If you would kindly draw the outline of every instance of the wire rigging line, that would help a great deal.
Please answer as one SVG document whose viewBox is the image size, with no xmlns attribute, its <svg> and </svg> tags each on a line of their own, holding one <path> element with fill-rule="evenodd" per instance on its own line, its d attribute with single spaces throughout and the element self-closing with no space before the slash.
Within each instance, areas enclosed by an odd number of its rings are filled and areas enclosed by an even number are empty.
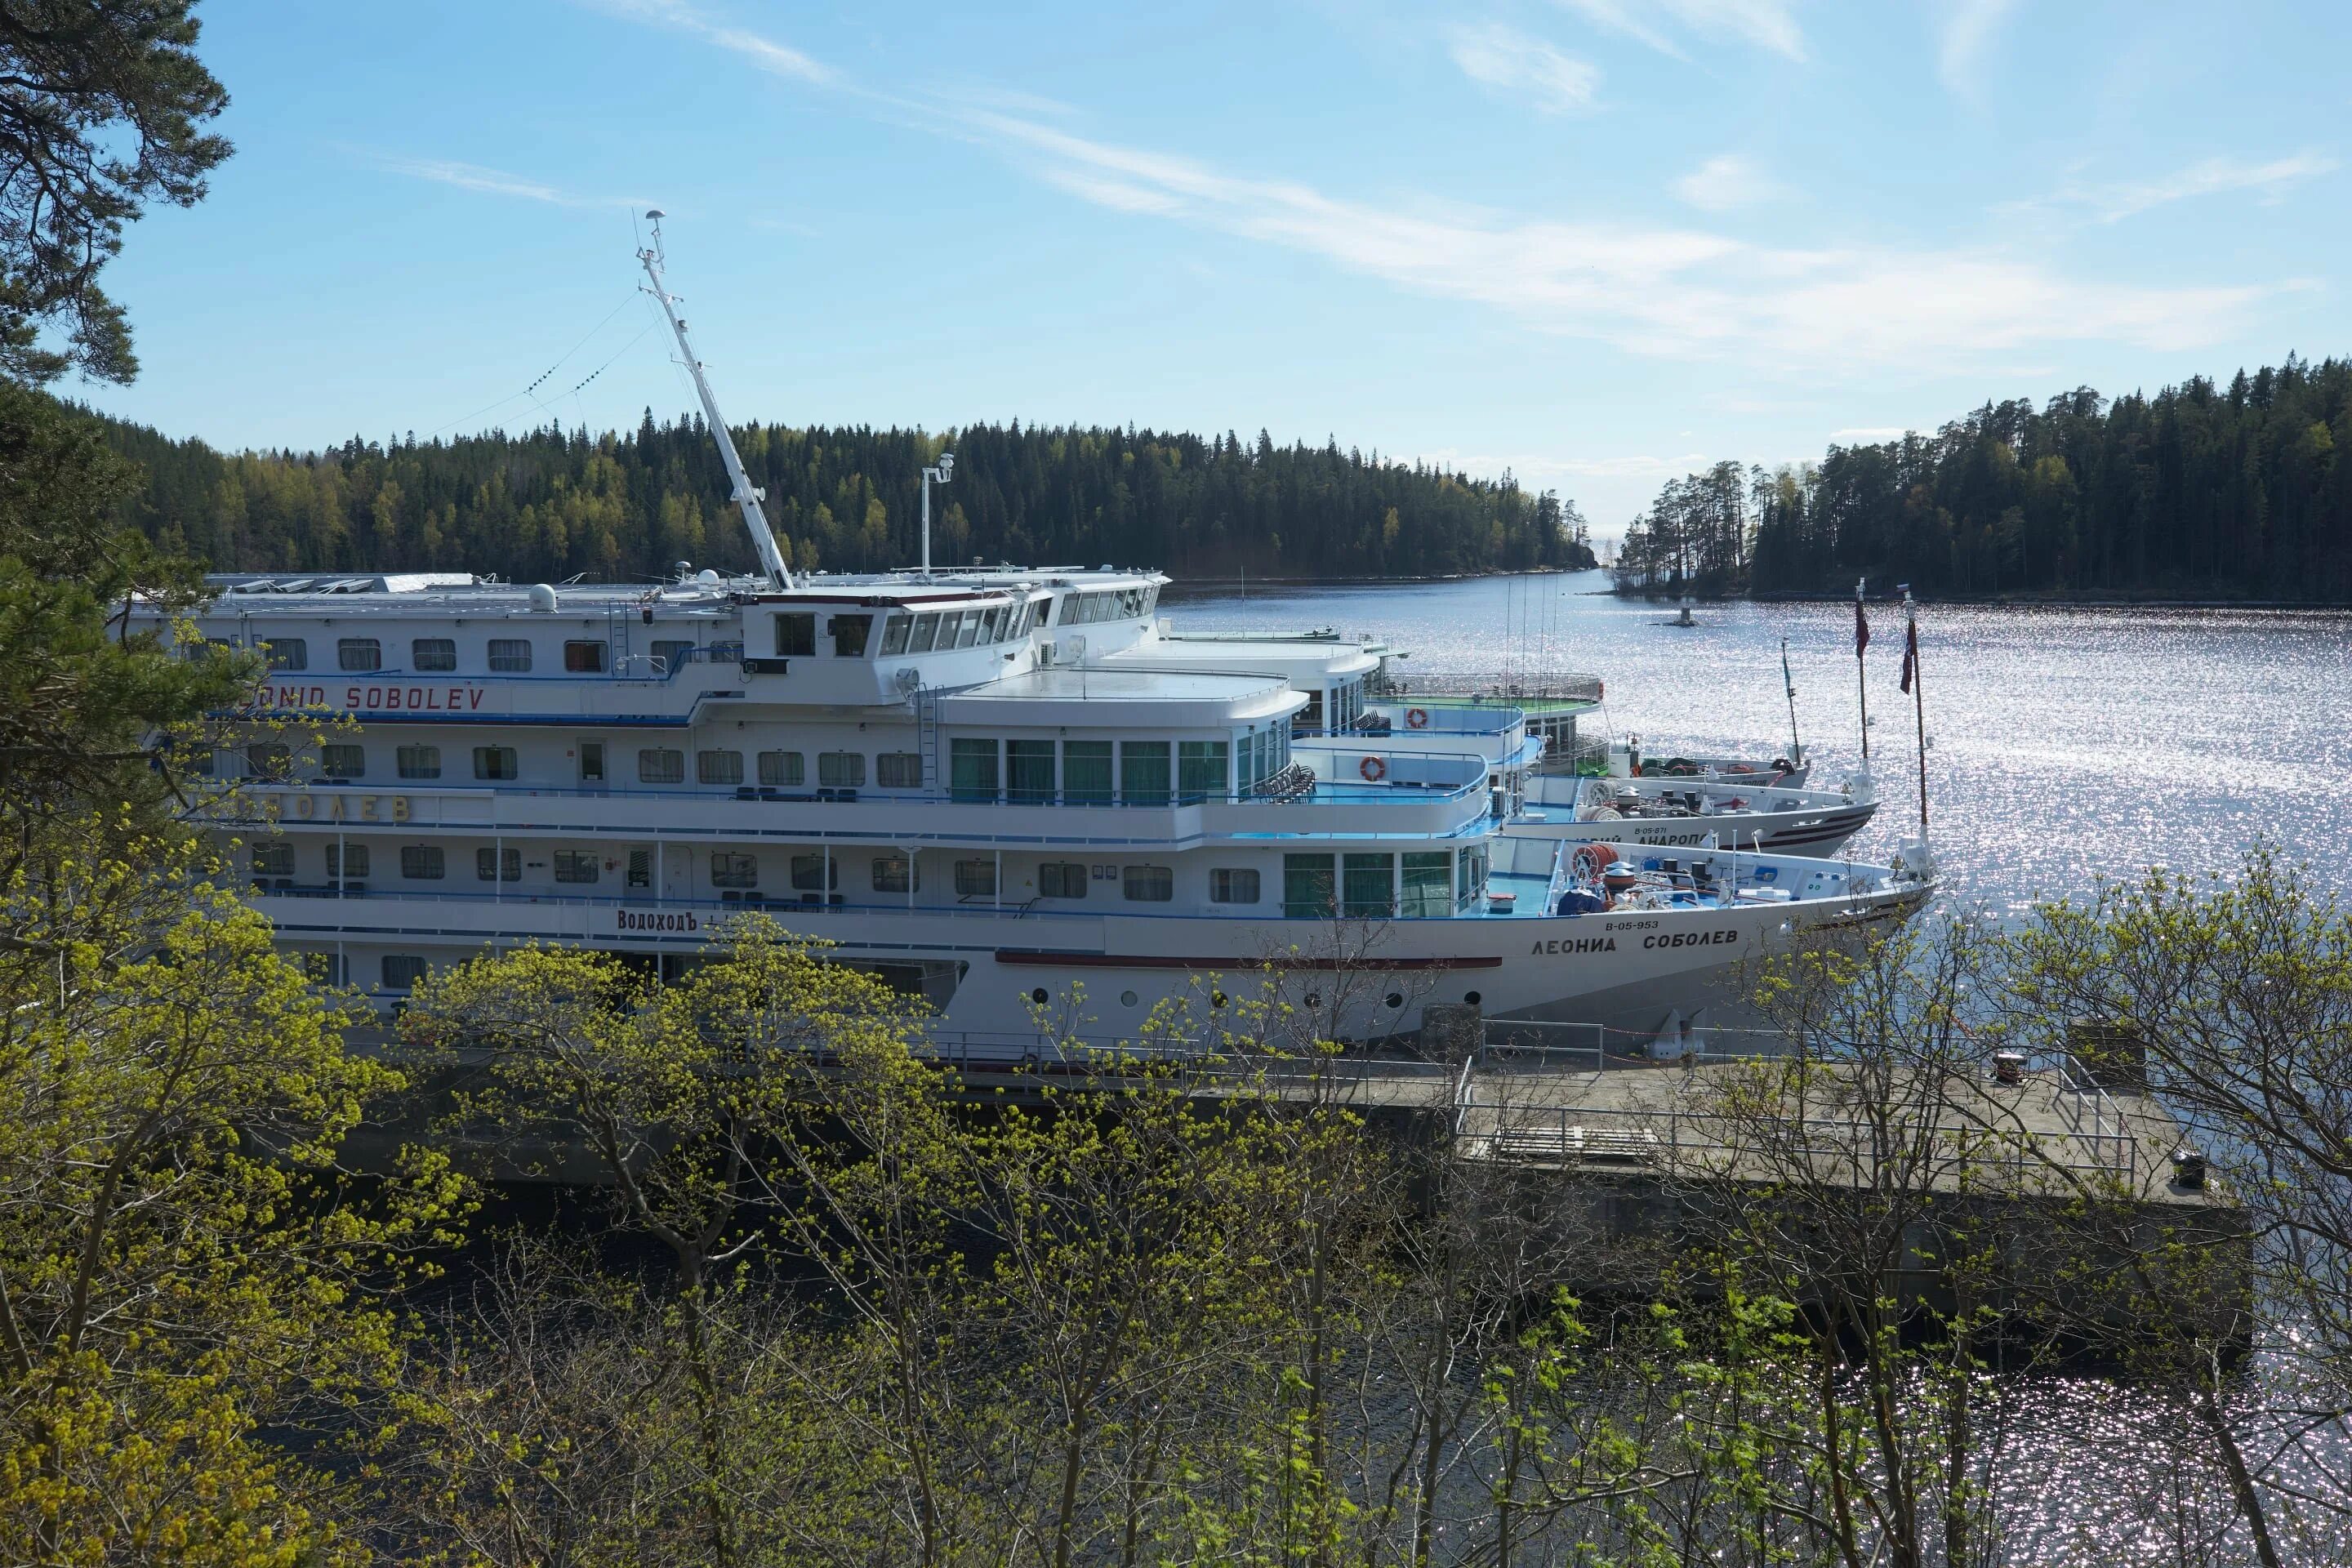
<svg viewBox="0 0 2352 1568">
<path fill-rule="evenodd" d="M 509 395 L 429 432 L 435 437 L 466 424 L 510 403 L 527 398 L 545 413 L 545 405 L 535 396 L 536 389 L 567 363 L 637 297 L 635 289 L 585 333 L 562 355 L 520 392 Z"/>
</svg>

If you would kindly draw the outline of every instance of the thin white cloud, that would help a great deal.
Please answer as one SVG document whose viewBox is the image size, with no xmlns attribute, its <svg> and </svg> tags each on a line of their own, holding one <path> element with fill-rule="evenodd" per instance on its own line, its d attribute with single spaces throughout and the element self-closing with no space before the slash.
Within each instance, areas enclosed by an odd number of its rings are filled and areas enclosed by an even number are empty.
<svg viewBox="0 0 2352 1568">
<path fill-rule="evenodd" d="M 1910 432 L 1908 428 L 1900 426 L 1882 427 L 1852 427 L 1832 431 L 1826 439 L 1832 444 L 1853 445 L 1858 444 L 1875 444 L 1900 439 Z"/>
<path fill-rule="evenodd" d="M 1590 63 L 1568 55 L 1537 38 L 1496 23 L 1453 29 L 1448 39 L 1449 53 L 1456 65 L 1466 76 L 1495 92 L 1529 100 L 1538 110 L 1549 114 L 1589 110 L 1599 87 L 1600 72 Z"/>
<path fill-rule="evenodd" d="M 643 205 L 636 198 L 615 196 L 594 197 L 580 195 L 538 181 L 480 165 L 455 161 L 363 153 L 366 162 L 386 172 L 475 192 L 572 208 L 599 208 Z"/>
<path fill-rule="evenodd" d="M 2337 157 L 2308 149 L 2292 155 L 2258 163 L 2224 156 L 2206 158 L 2155 180 L 2093 187 L 2073 186 L 2060 191 L 2053 200 L 2090 206 L 2103 221 L 2112 222 L 2176 201 L 2240 191 L 2257 192 L 2264 204 L 2276 204 L 2291 188 L 2340 168 Z"/>
<path fill-rule="evenodd" d="M 1982 72 L 1987 54 L 2001 26 L 2015 9 L 2019 0 L 1945 0 L 1945 14 L 1937 33 L 1937 68 L 1939 77 L 1949 90 L 1965 99 L 1975 100 L 1982 96 Z"/>
<path fill-rule="evenodd" d="M 590 8 L 625 19 L 648 23 L 700 38 L 740 57 L 768 74 L 824 86 L 835 80 L 835 71 L 802 51 L 764 35 L 720 21 L 707 12 L 682 0 L 583 0 Z"/>
<path fill-rule="evenodd" d="M 1801 62 L 1806 58 L 1806 45 L 1787 0 L 1555 0 L 1561 6 L 1579 15 L 1602 30 L 1626 37 L 1676 58 L 1687 58 L 1675 32 L 1685 32 L 1709 43 L 1739 42 Z"/>
<path fill-rule="evenodd" d="M 1689 205 L 1706 211 L 1721 212 L 1756 205 L 1782 195 L 1782 188 L 1751 158 L 1736 153 L 1714 156 L 1674 182 L 1673 188 L 1679 198 Z"/>
</svg>

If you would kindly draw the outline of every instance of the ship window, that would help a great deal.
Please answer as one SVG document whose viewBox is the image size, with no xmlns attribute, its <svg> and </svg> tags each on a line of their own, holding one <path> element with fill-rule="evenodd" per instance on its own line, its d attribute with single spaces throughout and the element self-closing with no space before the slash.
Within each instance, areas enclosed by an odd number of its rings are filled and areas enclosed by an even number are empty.
<svg viewBox="0 0 2352 1568">
<path fill-rule="evenodd" d="M 307 978 L 310 983 L 324 986 L 339 986 L 345 984 L 346 973 L 343 957 L 341 953 L 330 952 L 310 952 L 301 954 L 302 965 Z"/>
<path fill-rule="evenodd" d="M 600 673 L 606 669 L 608 645 L 604 640 L 578 639 L 566 641 L 564 645 L 564 668 L 569 673 Z"/>
<path fill-rule="evenodd" d="M 1458 868 L 1457 898 L 1465 902 L 1482 893 L 1487 882 L 1487 853 L 1483 847 L 1466 848 L 1462 851 Z"/>
<path fill-rule="evenodd" d="M 741 661 L 744 645 L 740 643 L 715 642 L 708 646 L 707 656 L 709 662 L 715 664 L 736 664 Z"/>
<path fill-rule="evenodd" d="M 906 653 L 911 619 L 908 614 L 895 612 L 886 621 L 881 651 L 882 657 L 897 657 Z"/>
<path fill-rule="evenodd" d="M 1394 912 L 1394 857 L 1391 854 L 1349 853 L 1344 856 L 1344 911 L 1349 918 L 1391 918 Z"/>
<path fill-rule="evenodd" d="M 828 630 L 834 643 L 834 656 L 840 658 L 863 658 L 869 641 L 874 619 L 871 614 L 836 615 L 830 618 Z"/>
<path fill-rule="evenodd" d="M 919 889 L 908 857 L 904 854 L 875 857 L 871 862 L 871 885 L 874 891 L 888 893 L 904 893 Z"/>
<path fill-rule="evenodd" d="M 637 769 L 639 782 L 649 784 L 680 784 L 684 778 L 684 754 L 682 750 L 667 748 L 643 748 L 638 752 Z"/>
<path fill-rule="evenodd" d="M 502 673 L 528 672 L 532 668 L 533 659 L 532 645 L 526 639 L 490 639 L 488 646 L 488 668 L 492 672 Z"/>
<path fill-rule="evenodd" d="M 1006 779 L 1008 798 L 1016 803 L 1050 804 L 1055 794 L 1055 742 L 1049 740 L 1012 740 L 1005 743 Z"/>
<path fill-rule="evenodd" d="M 710 857 L 710 879 L 714 887 L 723 889 L 750 889 L 757 886 L 757 862 L 754 855 L 742 852 L 713 851 Z"/>
<path fill-rule="evenodd" d="M 980 639 L 982 643 L 992 644 L 1005 640 L 1008 631 L 1008 621 L 1013 607 L 1006 604 L 990 608 L 985 614 L 983 624 L 984 628 Z"/>
<path fill-rule="evenodd" d="M 650 645 L 650 651 L 656 662 L 656 674 L 665 676 L 674 673 L 688 662 L 696 645 L 692 640 L 656 640 Z"/>
<path fill-rule="evenodd" d="M 1171 901 L 1173 896 L 1173 876 L 1171 868 L 1161 866 L 1130 866 L 1123 868 L 1123 889 L 1125 898 L 1130 901 Z"/>
<path fill-rule="evenodd" d="M 435 779 L 441 775 L 441 758 L 439 747 L 427 744 L 405 744 L 396 748 L 396 769 L 398 776 L 404 779 Z"/>
<path fill-rule="evenodd" d="M 289 774 L 291 768 L 291 749 L 284 743 L 262 742 L 247 747 L 247 771 L 249 777 L 269 780 L 282 780 Z"/>
<path fill-rule="evenodd" d="M 989 739 L 954 738 L 950 744 L 950 790 L 953 800 L 982 802 L 995 800 L 999 785 L 998 743 Z"/>
<path fill-rule="evenodd" d="M 741 784 L 744 775 L 742 753 L 732 750 L 701 750 L 697 753 L 697 776 L 699 783 L 707 784 L 733 785 Z"/>
<path fill-rule="evenodd" d="M 961 648 L 972 647 L 978 639 L 983 612 L 974 609 L 961 612 L 957 620 L 955 647 Z"/>
<path fill-rule="evenodd" d="M 922 785 L 922 759 L 918 752 L 882 752 L 876 756 L 876 781 L 878 787 L 889 789 L 919 789 Z"/>
<path fill-rule="evenodd" d="M 1331 854 L 1286 854 L 1284 858 L 1284 912 L 1286 918 L 1327 918 L 1334 912 L 1335 859 Z"/>
<path fill-rule="evenodd" d="M 476 850 L 477 879 L 483 881 L 515 882 L 520 879 L 520 850 L 516 848 L 482 847 Z"/>
<path fill-rule="evenodd" d="M 519 777 L 519 758 L 515 747 L 492 745 L 473 747 L 474 776 L 478 780 L 512 780 Z"/>
<path fill-rule="evenodd" d="M 866 756 L 862 753 L 841 752 L 820 752 L 818 758 L 818 783 L 821 787 L 849 788 L 862 787 L 866 781 Z"/>
<path fill-rule="evenodd" d="M 256 877 L 291 877 L 295 869 L 294 847 L 288 841 L 255 843 L 250 849 L 251 874 Z"/>
<path fill-rule="evenodd" d="M 640 848 L 628 851 L 625 878 L 626 887 L 633 889 L 644 889 L 651 887 L 651 851 Z"/>
<path fill-rule="evenodd" d="M 269 668 L 274 671 L 302 671 L 308 668 L 307 643 L 305 639 L 298 637 L 271 637 L 265 643 Z"/>
<path fill-rule="evenodd" d="M 582 850 L 559 850 L 554 853 L 552 866 L 553 879 L 557 883 L 576 884 L 593 884 L 600 879 L 600 858 L 597 852 Z"/>
<path fill-rule="evenodd" d="M 381 644 L 378 638 L 340 638 L 338 645 L 338 666 L 343 671 L 373 671 L 382 668 Z"/>
<path fill-rule="evenodd" d="M 401 847 L 401 876 L 407 879 L 441 880 L 446 878 L 446 859 L 444 848 L 437 846 L 412 845 Z"/>
<path fill-rule="evenodd" d="M 1322 725 L 1323 694 L 1319 687 L 1307 691 L 1307 704 L 1293 719 L 1293 725 L 1303 732 L 1311 734 L 1319 731 Z"/>
<path fill-rule="evenodd" d="M 389 990 L 410 990 L 422 982 L 426 974 L 426 962 L 421 955 L 384 955 L 381 962 L 382 988 Z"/>
<path fill-rule="evenodd" d="M 1210 873 L 1210 900 L 1214 903 L 1237 904 L 1255 904 L 1260 901 L 1260 872 L 1254 868 L 1213 868 Z"/>
<path fill-rule="evenodd" d="M 805 762 L 803 752 L 771 750 L 759 752 L 757 760 L 760 784 L 766 786 L 799 786 L 805 783 Z"/>
<path fill-rule="evenodd" d="M 1039 896 L 1046 898 L 1081 900 L 1087 896 L 1089 878 L 1088 867 L 1085 863 L 1066 862 L 1045 862 L 1039 867 Z"/>
<path fill-rule="evenodd" d="M 774 619 L 774 653 L 780 657 L 813 657 L 814 653 L 815 618 L 814 613 L 790 613 L 777 615 Z"/>
<path fill-rule="evenodd" d="M 1179 789 L 1188 801 L 1223 797 L 1229 787 L 1230 745 L 1225 741 L 1210 742 L 1183 742 L 1179 744 Z"/>
<path fill-rule="evenodd" d="M 992 859 L 975 858 L 956 861 L 954 871 L 955 891 L 961 897 L 993 897 L 997 890 L 996 866 Z"/>
<path fill-rule="evenodd" d="M 325 850 L 328 875 L 330 879 L 341 878 L 365 879 L 370 873 L 370 849 L 366 844 L 328 844 Z"/>
<path fill-rule="evenodd" d="M 1163 805 L 1169 804 L 1171 748 L 1167 742 L 1126 742 L 1120 743 L 1121 795 L 1124 803 L 1130 805 Z"/>
<path fill-rule="evenodd" d="M 804 891 L 830 891 L 838 889 L 839 868 L 820 853 L 793 855 L 789 864 L 790 881 L 793 889 Z"/>
<path fill-rule="evenodd" d="M 1109 805 L 1113 798 L 1113 743 L 1107 741 L 1065 742 L 1063 751 L 1063 786 L 1065 802 L 1075 805 Z"/>
<path fill-rule="evenodd" d="M 211 746 L 201 744 L 188 744 L 176 749 L 176 761 L 181 773 L 191 777 L 213 775 L 215 770 L 215 754 Z M 167 757 L 174 749 L 166 746 Z"/>
<path fill-rule="evenodd" d="M 416 638 L 412 641 L 411 668 L 420 673 L 454 671 L 457 667 L 455 640 L 448 638 Z"/>
<path fill-rule="evenodd" d="M 365 750 L 362 745 L 352 743 L 326 743 L 320 748 L 320 771 L 327 777 L 336 779 L 353 779 L 365 776 Z"/>
<path fill-rule="evenodd" d="M 1402 858 L 1402 894 L 1401 912 L 1408 918 L 1428 918 L 1446 915 L 1451 908 L 1452 855 L 1450 851 L 1406 852 Z"/>
<path fill-rule="evenodd" d="M 940 617 L 935 614 L 924 614 L 915 617 L 907 651 L 918 654 L 932 651 Z"/>
</svg>

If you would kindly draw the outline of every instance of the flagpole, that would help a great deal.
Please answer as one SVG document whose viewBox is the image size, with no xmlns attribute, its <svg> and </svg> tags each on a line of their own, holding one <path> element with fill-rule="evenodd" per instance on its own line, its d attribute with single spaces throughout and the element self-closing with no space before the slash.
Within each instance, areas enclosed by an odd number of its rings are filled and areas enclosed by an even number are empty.
<svg viewBox="0 0 2352 1568">
<path fill-rule="evenodd" d="M 1925 757 L 1924 716 L 1924 678 L 1919 657 L 1916 632 L 1916 605 L 1906 586 L 1905 596 L 1906 621 L 1906 663 L 1915 699 L 1916 734 L 1918 763 L 1918 806 L 1922 840 L 1926 838 L 1928 826 L 1927 779 Z"/>
<path fill-rule="evenodd" d="M 1864 658 L 1868 641 L 1868 631 L 1864 602 L 1865 579 L 1858 579 L 1855 602 L 1857 689 L 1861 724 L 1861 741 L 1864 772 L 1867 774 L 1870 756 L 1866 692 Z"/>
</svg>

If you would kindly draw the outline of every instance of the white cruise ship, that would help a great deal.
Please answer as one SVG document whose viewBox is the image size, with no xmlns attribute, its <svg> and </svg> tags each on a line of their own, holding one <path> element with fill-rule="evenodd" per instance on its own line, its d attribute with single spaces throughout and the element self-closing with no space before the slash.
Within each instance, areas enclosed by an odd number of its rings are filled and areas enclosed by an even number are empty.
<svg viewBox="0 0 2352 1568">
<path fill-rule="evenodd" d="M 726 916 L 757 909 L 929 1001 L 940 1037 L 979 1053 L 1026 1050 L 1041 1032 L 1129 1039 L 1164 998 L 1216 1005 L 1275 974 L 1343 1038 L 1411 1033 L 1430 1004 L 1469 1004 L 1497 1016 L 1593 1022 L 1640 1033 L 1712 1006 L 1728 1022 L 1740 964 L 1814 928 L 1903 918 L 1930 896 L 1933 874 L 1706 847 L 1668 858 L 1634 843 L 1610 849 L 1508 832 L 1541 745 L 1515 710 L 1446 710 L 1442 724 L 1361 733 L 1369 658 L 1330 647 L 1182 639 L 1156 613 L 1163 575 L 1107 567 L 797 576 L 784 569 L 690 348 L 686 354 L 767 574 L 740 579 L 684 570 L 660 585 L 517 585 L 441 574 L 234 577 L 196 621 L 205 639 L 265 651 L 269 666 L 236 743 L 215 752 L 252 900 L 319 976 L 394 1006 L 425 973 L 492 948 L 535 942 L 598 947 L 672 970 L 703 950 Z M 657 250 L 645 258 L 663 303 Z"/>
</svg>

